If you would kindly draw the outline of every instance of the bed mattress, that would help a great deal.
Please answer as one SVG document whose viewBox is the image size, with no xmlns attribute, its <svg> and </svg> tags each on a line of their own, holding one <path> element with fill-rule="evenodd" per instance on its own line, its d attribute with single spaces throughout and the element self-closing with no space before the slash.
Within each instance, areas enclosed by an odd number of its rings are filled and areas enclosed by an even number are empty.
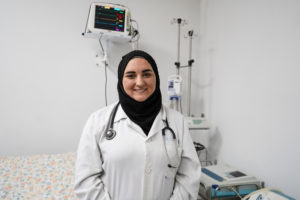
<svg viewBox="0 0 300 200">
<path fill-rule="evenodd" d="M 55 200 L 66 199 L 75 200 L 76 198 L 73 190 L 74 176 L 75 153 L 67 153 L 63 154 L 43 155 L 22 156 L 0 157 L 0 199 L 11 200 L 26 199 L 31 200 L 35 199 L 48 200 L 48 199 Z"/>
</svg>

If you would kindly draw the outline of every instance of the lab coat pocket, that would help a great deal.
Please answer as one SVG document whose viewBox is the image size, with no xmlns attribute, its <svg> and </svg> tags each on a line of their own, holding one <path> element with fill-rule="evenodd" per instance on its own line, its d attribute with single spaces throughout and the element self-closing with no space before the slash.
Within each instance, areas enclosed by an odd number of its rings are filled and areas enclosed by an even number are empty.
<svg viewBox="0 0 300 200">
<path fill-rule="evenodd" d="M 181 160 L 182 153 L 183 151 L 182 147 L 178 147 L 177 149 L 178 155 L 178 165 L 177 166 L 179 167 Z"/>
<path fill-rule="evenodd" d="M 177 172 L 180 164 L 182 152 L 182 148 L 180 147 L 175 148 L 177 149 L 176 154 L 172 154 L 174 155 L 170 157 L 170 160 L 167 168 L 165 168 L 163 180 L 162 185 L 162 193 L 163 197 L 160 199 L 169 199 L 173 191 L 175 183 L 176 177 Z"/>
<path fill-rule="evenodd" d="M 174 166 L 172 167 L 176 169 L 176 173 L 177 171 L 177 170 L 180 164 L 181 160 L 182 152 L 182 148 L 180 147 L 177 148 L 177 152 L 176 154 L 171 160 L 171 165 Z"/>
<path fill-rule="evenodd" d="M 175 179 L 177 170 L 176 168 L 170 168 L 168 167 L 164 173 L 163 181 L 162 182 L 161 193 L 161 197 L 158 199 L 166 199 L 166 200 L 170 198 L 172 194 L 174 187 L 175 183 Z"/>
<path fill-rule="evenodd" d="M 179 165 L 181 161 L 182 149 L 182 148 L 177 145 L 174 141 L 166 140 L 165 145 L 166 151 L 166 155 L 169 163 L 167 164 L 173 168 L 178 168 Z"/>
</svg>

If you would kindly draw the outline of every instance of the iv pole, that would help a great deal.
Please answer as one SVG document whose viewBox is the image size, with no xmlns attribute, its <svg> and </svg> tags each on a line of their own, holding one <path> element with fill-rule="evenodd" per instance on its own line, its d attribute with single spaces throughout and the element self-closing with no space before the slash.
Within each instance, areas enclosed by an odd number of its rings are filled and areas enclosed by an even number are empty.
<svg viewBox="0 0 300 200">
<path fill-rule="evenodd" d="M 192 58 L 192 44 L 193 34 L 193 30 L 191 30 L 188 32 L 189 42 L 189 59 L 187 68 L 188 67 L 189 67 L 188 72 L 188 111 L 187 115 L 190 116 L 191 116 L 191 87 L 192 71 L 192 64 L 194 61 Z"/>
<path fill-rule="evenodd" d="M 189 45 L 189 56 L 188 65 L 182 66 L 180 64 L 180 42 L 181 30 L 181 26 L 187 24 L 185 20 L 180 18 L 176 18 L 178 19 L 173 19 L 172 23 L 177 23 L 178 25 L 178 30 L 177 49 L 177 61 L 175 62 L 176 70 L 176 75 L 179 76 L 180 76 L 180 68 L 186 67 L 190 68 L 188 70 L 188 88 L 187 107 L 187 116 L 190 117 L 192 116 L 191 111 L 191 91 L 192 71 L 192 65 L 194 61 L 194 59 L 192 59 L 192 41 L 194 34 L 193 30 L 188 31 Z M 179 98 L 175 100 L 175 109 L 178 110 L 179 110 L 179 103 L 181 108 L 181 98 Z M 180 109 L 181 113 L 183 111 Z"/>
<path fill-rule="evenodd" d="M 177 23 L 178 25 L 178 29 L 177 52 L 177 61 L 175 62 L 176 70 L 178 77 L 180 74 L 180 68 L 186 67 L 190 68 L 188 70 L 188 91 L 187 104 L 188 102 L 187 109 L 187 116 L 191 116 L 191 89 L 192 69 L 192 65 L 194 61 L 192 58 L 192 48 L 193 30 L 188 31 L 189 43 L 189 56 L 188 65 L 184 66 L 181 66 L 180 63 L 180 44 L 181 26 L 187 23 L 186 22 L 186 21 L 180 18 L 176 19 L 173 19 L 173 23 Z M 174 103 L 176 103 L 175 107 L 178 111 L 178 106 L 179 100 L 178 100 Z"/>
<path fill-rule="evenodd" d="M 174 18 L 173 23 L 174 21 L 177 22 L 178 26 L 178 33 L 177 48 L 177 62 L 175 62 L 175 67 L 176 65 L 177 73 L 175 74 L 180 75 L 180 42 L 181 28 L 181 24 L 184 25 L 185 21 L 185 20 L 180 19 L 182 18 L 177 18 L 179 19 L 175 19 Z"/>
<path fill-rule="evenodd" d="M 172 19 L 174 20 L 170 22 L 173 23 L 171 24 L 176 23 L 178 24 L 178 31 L 177 48 L 177 61 L 175 62 L 176 70 L 176 74 L 177 78 L 176 78 L 180 85 L 177 92 L 181 93 L 181 85 L 180 68 L 180 42 L 181 30 L 181 26 L 187 24 L 185 20 L 180 18 L 176 18 L 178 19 Z M 182 112 L 181 101 L 181 96 L 180 94 L 175 98 L 171 98 L 171 104 L 174 109 L 174 106 L 176 110 Z M 175 101 L 175 107 L 173 103 L 173 102 Z"/>
</svg>

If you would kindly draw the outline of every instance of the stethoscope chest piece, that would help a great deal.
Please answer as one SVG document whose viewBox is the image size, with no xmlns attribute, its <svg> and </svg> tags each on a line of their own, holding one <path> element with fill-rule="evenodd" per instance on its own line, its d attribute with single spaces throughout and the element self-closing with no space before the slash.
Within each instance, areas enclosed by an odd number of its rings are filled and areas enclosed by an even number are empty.
<svg viewBox="0 0 300 200">
<path fill-rule="evenodd" d="M 105 133 L 105 137 L 107 140 L 111 140 L 112 139 L 116 136 L 116 132 L 113 128 L 114 119 L 116 114 L 119 103 L 113 108 L 113 109 L 111 114 L 109 118 L 108 126 Z"/>
<path fill-rule="evenodd" d="M 109 131 L 108 129 L 107 132 L 105 134 L 106 139 L 109 140 L 113 139 L 116 135 L 116 131 L 110 128 L 109 127 Z"/>
</svg>

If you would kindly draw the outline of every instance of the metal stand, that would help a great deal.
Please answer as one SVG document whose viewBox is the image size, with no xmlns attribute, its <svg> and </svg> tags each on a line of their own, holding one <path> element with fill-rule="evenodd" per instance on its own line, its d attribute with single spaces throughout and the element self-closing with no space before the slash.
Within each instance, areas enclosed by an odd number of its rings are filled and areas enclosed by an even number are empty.
<svg viewBox="0 0 300 200">
<path fill-rule="evenodd" d="M 199 159 L 202 167 L 210 165 L 212 165 L 212 162 L 208 160 L 208 155 L 207 148 L 203 145 L 199 143 L 195 142 L 193 142 L 197 153 Z M 205 154 L 205 158 L 203 161 L 201 158 L 201 152 L 204 152 Z"/>
<path fill-rule="evenodd" d="M 176 74 L 179 75 L 180 75 L 180 68 L 188 67 L 189 68 L 188 75 L 188 93 L 187 102 L 188 100 L 187 116 L 191 116 L 191 88 L 192 70 L 191 72 L 192 65 L 194 61 L 192 58 L 192 44 L 193 34 L 193 30 L 191 30 L 188 32 L 189 42 L 189 56 L 188 65 L 182 66 L 181 67 L 180 60 L 180 44 L 181 26 L 184 26 L 182 25 L 187 24 L 186 21 L 180 18 L 176 18 L 178 19 L 173 19 L 173 22 L 171 23 L 177 23 L 178 25 L 178 31 L 177 50 L 177 61 L 175 62 L 176 70 Z M 178 106 L 179 100 L 177 100 L 176 103 L 176 109 Z"/>
<path fill-rule="evenodd" d="M 178 32 L 177 47 L 177 61 L 175 62 L 176 70 L 177 68 L 176 73 L 178 75 L 180 75 L 180 66 L 181 68 L 180 63 L 180 40 L 181 30 L 181 26 L 185 25 L 186 24 L 187 24 L 185 20 L 180 18 L 176 18 L 178 19 L 172 19 L 174 20 L 170 23 L 177 23 L 178 25 Z"/>
<path fill-rule="evenodd" d="M 264 188 L 264 183 L 259 181 L 256 183 L 246 184 L 242 184 L 231 186 L 224 186 L 215 188 L 215 185 L 210 186 L 209 188 L 205 188 L 205 186 L 200 184 L 200 186 L 199 195 L 205 200 L 241 200 L 243 196 L 247 195 L 246 194 L 242 195 L 238 194 L 247 186 L 249 186 L 253 187 L 253 191 L 258 190 L 262 188 Z M 232 195 L 219 195 L 223 193 L 228 193 Z"/>
<path fill-rule="evenodd" d="M 191 87 L 192 71 L 192 65 L 194 61 L 192 58 L 192 44 L 193 34 L 193 30 L 191 30 L 188 32 L 189 42 L 189 58 L 188 65 L 189 69 L 187 70 L 189 70 L 188 77 L 188 105 L 187 116 L 191 116 Z"/>
<path fill-rule="evenodd" d="M 179 76 L 180 76 L 180 66 L 181 68 L 180 61 L 180 45 L 181 31 L 181 27 L 186 24 L 187 24 L 185 20 L 180 18 L 176 18 L 178 19 L 173 19 L 172 24 L 175 23 L 177 23 L 178 27 L 178 31 L 177 46 L 177 59 L 175 63 L 176 69 L 176 75 Z M 170 101 L 170 106 L 176 110 L 182 112 L 181 101 L 181 95 L 175 98 L 171 98 Z M 179 89 L 181 92 L 181 85 L 180 83 L 180 89 Z"/>
</svg>

